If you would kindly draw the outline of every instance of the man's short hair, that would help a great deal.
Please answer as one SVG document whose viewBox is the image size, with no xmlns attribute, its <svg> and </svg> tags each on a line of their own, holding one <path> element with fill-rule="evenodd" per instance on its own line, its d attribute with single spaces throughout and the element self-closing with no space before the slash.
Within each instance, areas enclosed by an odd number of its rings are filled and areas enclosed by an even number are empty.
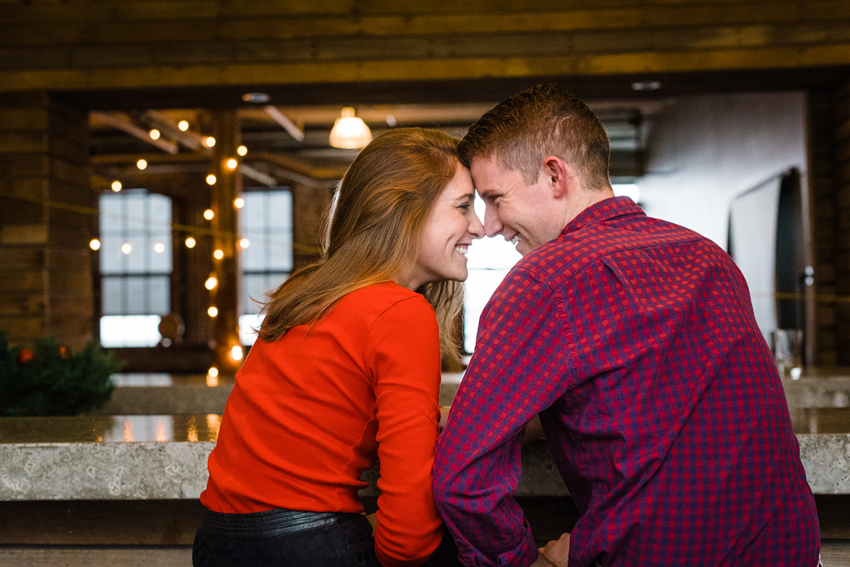
<svg viewBox="0 0 850 567">
<path fill-rule="evenodd" d="M 554 84 L 540 84 L 515 95 L 497 105 L 472 125 L 458 147 L 460 159 L 469 167 L 474 158 L 494 158 L 504 169 L 520 171 L 526 184 L 535 184 L 544 159 L 550 155 L 557 156 L 573 167 L 581 178 L 583 187 L 587 189 L 601 189 L 609 185 L 608 175 L 610 155 L 609 140 L 600 122 L 588 106 L 569 92 Z"/>
</svg>

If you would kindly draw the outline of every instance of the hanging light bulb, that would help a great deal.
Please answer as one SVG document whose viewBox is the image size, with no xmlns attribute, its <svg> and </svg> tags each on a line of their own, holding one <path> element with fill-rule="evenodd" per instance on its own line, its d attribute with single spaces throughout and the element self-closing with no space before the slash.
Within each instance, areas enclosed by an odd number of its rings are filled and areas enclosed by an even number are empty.
<svg viewBox="0 0 850 567">
<path fill-rule="evenodd" d="M 249 247 L 250 243 L 250 242 L 247 238 L 243 238 L 239 240 L 239 244 L 241 248 L 245 249 Z"/>
<path fill-rule="evenodd" d="M 163 243 L 159 242 L 154 245 L 154 249 L 156 253 L 163 253 L 165 249 L 165 247 Z"/>
<path fill-rule="evenodd" d="M 226 167 L 231 170 L 235 170 L 238 165 L 238 163 L 236 159 L 235 158 L 231 158 L 226 161 Z"/>
<path fill-rule="evenodd" d="M 216 286 L 218 282 L 217 281 L 216 277 L 212 275 L 211 274 L 207 280 L 206 279 L 205 285 L 206 289 L 211 290 L 213 290 Z"/>
<path fill-rule="evenodd" d="M 128 243 L 124 243 L 121 248 L 122 252 L 126 255 L 131 253 L 132 249 L 132 245 Z"/>
<path fill-rule="evenodd" d="M 186 238 L 185 243 L 186 247 L 191 248 L 189 249 L 193 248 L 196 244 L 196 240 L 192 237 L 191 236 Z"/>
<path fill-rule="evenodd" d="M 122 183 L 118 180 L 114 180 L 111 185 L 111 189 L 115 192 L 120 192 L 122 188 Z"/>
<path fill-rule="evenodd" d="M 234 206 L 237 208 L 242 208 L 244 205 L 244 199 L 240 197 L 237 197 L 234 201 Z"/>
<path fill-rule="evenodd" d="M 214 147 L 216 143 L 215 137 L 209 136 L 205 137 L 203 141 L 204 145 L 210 148 Z"/>
<path fill-rule="evenodd" d="M 212 220 L 213 219 L 215 215 L 213 210 L 209 209 L 206 209 L 203 214 L 204 218 L 208 220 Z"/>
<path fill-rule="evenodd" d="M 95 238 L 90 241 L 89 245 L 92 250 L 96 251 L 100 249 L 101 245 L 99 239 Z"/>
<path fill-rule="evenodd" d="M 220 249 L 216 249 L 213 254 L 214 258 L 218 260 L 221 260 L 224 256 L 224 251 Z"/>
<path fill-rule="evenodd" d="M 353 107 L 344 107 L 341 112 L 341 117 L 336 120 L 329 137 L 330 145 L 334 147 L 351 149 L 356 148 L 361 148 L 367 145 L 372 139 L 371 131 L 362 119 L 355 116 L 355 111 Z"/>
<path fill-rule="evenodd" d="M 246 146 L 242 145 L 239 145 L 237 149 L 237 154 L 240 156 L 244 156 L 246 155 L 248 151 Z"/>
<path fill-rule="evenodd" d="M 208 315 L 212 318 L 216 317 L 218 315 L 218 311 L 216 307 L 215 306 L 211 306 L 208 310 Z"/>
<path fill-rule="evenodd" d="M 161 132 L 157 129 L 154 128 L 149 131 L 149 135 L 153 140 L 157 140 L 161 137 Z"/>
<path fill-rule="evenodd" d="M 189 127 L 189 123 L 185 120 L 181 120 L 178 124 L 178 128 L 182 131 L 187 131 Z"/>
<path fill-rule="evenodd" d="M 139 159 L 136 164 L 138 169 L 142 170 L 146 169 L 147 165 L 148 165 L 146 160 L 144 159 Z"/>
<path fill-rule="evenodd" d="M 238 345 L 236 345 L 231 348 L 230 353 L 231 358 L 235 361 L 238 361 L 242 359 L 244 355 L 242 347 Z"/>
<path fill-rule="evenodd" d="M 217 179 L 215 175 L 213 174 L 209 174 L 206 178 L 206 182 L 210 185 L 214 185 L 216 183 Z"/>
</svg>

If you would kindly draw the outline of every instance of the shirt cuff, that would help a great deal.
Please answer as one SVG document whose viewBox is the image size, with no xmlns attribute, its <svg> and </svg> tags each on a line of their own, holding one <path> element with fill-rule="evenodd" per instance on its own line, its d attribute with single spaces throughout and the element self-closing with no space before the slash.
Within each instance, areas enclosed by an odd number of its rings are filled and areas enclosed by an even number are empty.
<svg viewBox="0 0 850 567">
<path fill-rule="evenodd" d="M 468 567 L 500 567 L 504 566 L 527 567 L 537 559 L 538 551 L 531 532 L 526 523 L 526 530 L 518 545 L 512 549 L 499 554 L 494 562 L 486 557 L 482 553 L 467 542 L 460 540 L 456 540 L 460 561 Z"/>
</svg>

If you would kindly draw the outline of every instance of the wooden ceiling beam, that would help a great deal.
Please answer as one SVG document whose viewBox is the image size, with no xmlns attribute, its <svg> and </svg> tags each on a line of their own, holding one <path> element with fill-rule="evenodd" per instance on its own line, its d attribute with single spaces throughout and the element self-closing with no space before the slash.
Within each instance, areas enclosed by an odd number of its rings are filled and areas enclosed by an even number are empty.
<svg viewBox="0 0 850 567">
<path fill-rule="evenodd" d="M 178 146 L 174 143 L 161 139 L 153 139 L 147 131 L 138 126 L 129 116 L 122 112 L 106 112 L 92 111 L 90 114 L 92 118 L 115 128 L 123 131 L 170 154 L 177 154 L 179 150 Z"/>
</svg>

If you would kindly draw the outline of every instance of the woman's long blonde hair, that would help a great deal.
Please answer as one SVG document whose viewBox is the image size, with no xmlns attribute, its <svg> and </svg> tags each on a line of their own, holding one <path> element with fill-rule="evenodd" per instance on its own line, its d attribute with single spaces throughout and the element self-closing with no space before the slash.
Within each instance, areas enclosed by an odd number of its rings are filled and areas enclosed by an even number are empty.
<svg viewBox="0 0 850 567">
<path fill-rule="evenodd" d="M 263 309 L 266 315 L 259 333 L 261 339 L 268 342 L 276 340 L 294 326 L 315 321 L 346 294 L 375 283 L 391 280 L 407 272 L 418 258 L 421 234 L 436 200 L 455 175 L 460 162 L 457 156 L 457 140 L 440 131 L 415 128 L 392 130 L 376 138 L 360 152 L 348 169 L 336 191 L 328 216 L 322 258 L 316 263 L 297 270 L 272 294 Z M 425 296 L 434 308 L 438 319 L 442 355 L 447 362 L 460 362 L 455 325 L 462 298 L 462 284 L 453 280 L 428 284 L 417 290 Z"/>
</svg>

